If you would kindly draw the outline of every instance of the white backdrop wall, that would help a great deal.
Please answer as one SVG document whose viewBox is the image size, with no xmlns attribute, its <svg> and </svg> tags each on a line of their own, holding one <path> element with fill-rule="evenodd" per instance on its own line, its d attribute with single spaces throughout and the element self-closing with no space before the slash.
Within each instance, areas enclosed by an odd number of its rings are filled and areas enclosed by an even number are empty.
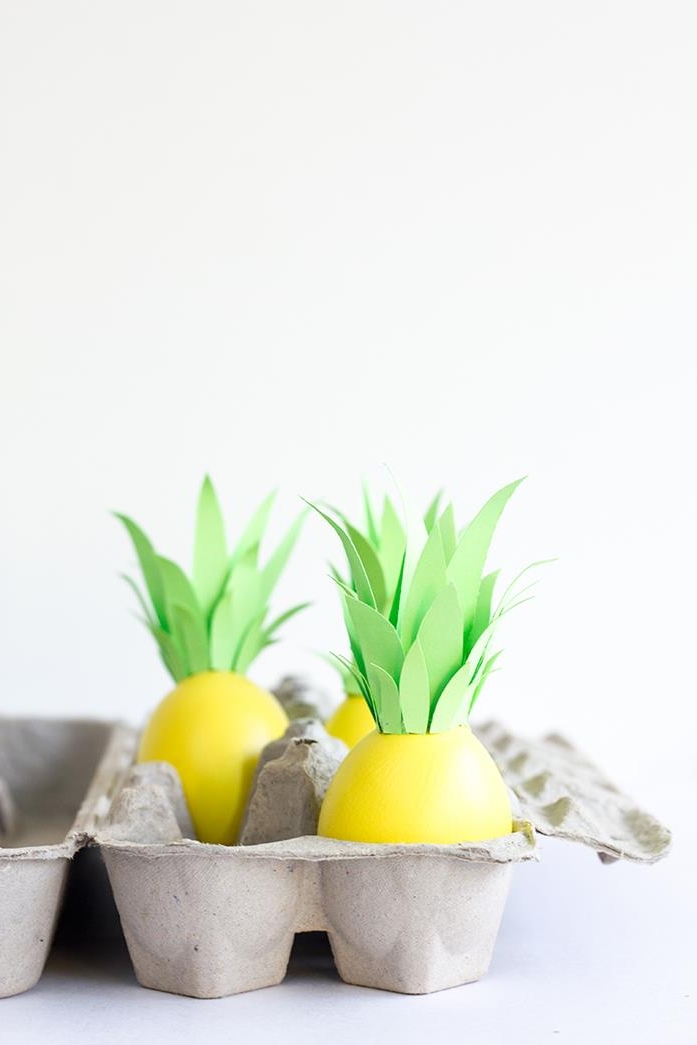
<svg viewBox="0 0 697 1045">
<path fill-rule="evenodd" d="M 3 712 L 85 713 L 141 720 L 168 685 L 153 645 L 131 615 L 132 600 L 117 576 L 133 556 L 109 509 L 127 510 L 172 556 L 189 556 L 195 493 L 205 470 L 215 477 L 235 530 L 270 486 L 282 486 L 276 530 L 299 508 L 298 493 L 357 507 L 361 474 L 381 484 L 384 461 L 422 502 L 440 485 L 448 486 L 463 521 L 499 484 L 529 474 L 505 515 L 491 561 L 512 570 L 538 556 L 561 556 L 541 579 L 539 597 L 508 626 L 504 670 L 487 688 L 480 710 L 532 733 L 555 727 L 570 735 L 667 820 L 694 785 L 695 379 L 696 17 L 692 3 L 571 2 L 471 4 L 456 2 L 98 2 L 7 0 L 1 4 L 1 376 L 2 514 L 0 518 L 0 702 Z M 337 681 L 311 650 L 343 647 L 340 617 L 324 560 L 338 551 L 319 520 L 311 519 L 277 598 L 316 602 L 254 671 L 267 684 L 287 668 L 306 670 L 338 693 Z"/>
</svg>

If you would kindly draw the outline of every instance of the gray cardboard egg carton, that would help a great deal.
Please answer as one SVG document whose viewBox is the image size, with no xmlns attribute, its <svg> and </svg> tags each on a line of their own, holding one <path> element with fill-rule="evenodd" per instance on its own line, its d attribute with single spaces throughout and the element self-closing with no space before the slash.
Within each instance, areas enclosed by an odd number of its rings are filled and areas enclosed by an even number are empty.
<svg viewBox="0 0 697 1045">
<path fill-rule="evenodd" d="M 118 761 L 121 786 L 109 814 L 97 831 L 136 975 L 145 987 L 203 998 L 217 997 L 278 984 L 284 977 L 296 932 L 327 931 L 339 974 L 346 982 L 404 993 L 427 993 L 479 979 L 489 966 L 515 863 L 537 857 L 535 830 L 587 844 L 606 857 L 651 862 L 668 853 L 670 833 L 613 787 L 561 737 L 528 744 L 491 722 L 480 731 L 510 785 L 517 818 L 511 835 L 488 842 L 453 845 L 368 845 L 321 838 L 314 834 L 323 793 L 344 752 L 314 720 L 294 721 L 284 740 L 268 747 L 258 768 L 239 846 L 207 845 L 195 840 L 178 777 L 164 762 L 127 769 L 136 737 L 125 738 Z M 288 684 L 281 693 L 291 714 L 313 712 L 312 701 Z"/>
<path fill-rule="evenodd" d="M 97 817 L 109 808 L 110 788 L 114 780 L 114 754 L 123 750 L 123 737 L 118 728 L 105 722 L 32 719 L 0 719 L 0 999 L 31 988 L 41 975 L 54 932 L 71 859 L 92 837 Z"/>
</svg>

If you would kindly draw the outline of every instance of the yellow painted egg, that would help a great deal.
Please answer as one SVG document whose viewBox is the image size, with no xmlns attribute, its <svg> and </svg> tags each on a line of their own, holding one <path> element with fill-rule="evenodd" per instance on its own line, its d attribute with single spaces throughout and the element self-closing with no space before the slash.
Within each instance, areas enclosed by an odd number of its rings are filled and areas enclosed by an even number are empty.
<svg viewBox="0 0 697 1045">
<path fill-rule="evenodd" d="M 280 737 L 288 726 L 287 716 L 277 699 L 238 673 L 206 671 L 187 677 L 160 702 L 142 735 L 137 761 L 163 760 L 172 764 L 179 773 L 198 838 L 204 842 L 234 844 L 237 839 L 255 767 L 262 748 L 271 741 Z"/>
<path fill-rule="evenodd" d="M 490 839 L 508 834 L 512 829 L 512 815 L 507 789 L 493 759 L 466 725 L 446 732 L 427 734 L 385 734 L 373 731 L 353 748 L 340 766 L 327 791 L 319 817 L 318 834 L 344 840 L 371 843 L 423 843 L 446 844 Z"/>
<path fill-rule="evenodd" d="M 375 729 L 375 722 L 363 697 L 359 694 L 349 693 L 326 723 L 327 732 L 346 743 L 349 748 L 353 747 L 365 736 Z"/>
</svg>

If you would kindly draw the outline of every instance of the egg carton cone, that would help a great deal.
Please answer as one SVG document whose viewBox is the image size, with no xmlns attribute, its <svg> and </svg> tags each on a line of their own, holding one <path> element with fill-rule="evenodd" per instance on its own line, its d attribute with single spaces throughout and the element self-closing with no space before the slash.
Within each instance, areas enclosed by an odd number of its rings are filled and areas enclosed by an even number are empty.
<svg viewBox="0 0 697 1045">
<path fill-rule="evenodd" d="M 309 796 L 307 779 L 313 765 L 326 763 L 299 750 L 301 744 L 316 745 L 321 727 L 315 722 L 302 731 L 296 725 L 256 776 L 255 789 L 263 796 L 254 825 L 249 823 L 256 796 L 252 791 L 245 828 L 258 841 L 230 847 L 206 844 L 195 840 L 176 772 L 164 763 L 141 766 L 123 775 L 116 799 L 97 831 L 136 976 L 144 987 L 201 998 L 213 998 L 275 985 L 284 979 L 295 934 L 310 931 L 326 931 L 340 977 L 348 983 L 408 994 L 429 993 L 477 980 L 488 970 L 515 863 L 537 858 L 536 831 L 583 843 L 607 858 L 652 862 L 667 854 L 670 833 L 609 783 L 565 741 L 556 736 L 530 744 L 491 722 L 479 731 L 505 775 L 517 814 L 511 835 L 489 841 L 451 845 L 373 845 L 339 841 L 316 836 L 284 837 L 268 800 L 271 788 L 295 788 L 300 801 L 311 803 L 302 816 L 293 815 L 293 822 L 309 823 L 318 804 Z M 136 747 L 133 735 L 121 752 L 121 766 Z"/>
<path fill-rule="evenodd" d="M 71 860 L 92 838 L 96 819 L 111 803 L 109 788 L 114 779 L 114 752 L 123 752 L 123 740 L 114 724 L 87 720 L 0 719 L 0 999 L 30 989 L 41 976 L 57 922 Z"/>
</svg>

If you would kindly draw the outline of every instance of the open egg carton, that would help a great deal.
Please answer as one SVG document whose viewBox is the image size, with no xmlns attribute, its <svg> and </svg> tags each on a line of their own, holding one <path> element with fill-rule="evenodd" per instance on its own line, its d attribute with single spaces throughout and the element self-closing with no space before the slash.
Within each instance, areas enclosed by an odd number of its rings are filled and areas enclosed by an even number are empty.
<svg viewBox="0 0 697 1045">
<path fill-rule="evenodd" d="M 127 943 L 139 982 L 145 987 L 202 998 L 218 997 L 278 984 L 284 979 L 295 934 L 308 931 L 327 932 L 339 975 L 349 983 L 405 993 L 427 993 L 477 980 L 489 966 L 515 863 L 537 858 L 536 832 L 580 842 L 596 850 L 603 860 L 625 859 L 648 864 L 667 855 L 671 834 L 606 780 L 595 767 L 558 735 L 528 743 L 491 722 L 478 732 L 496 760 L 511 790 L 516 817 L 512 834 L 487 842 L 452 845 L 370 845 L 320 838 L 315 833 L 323 793 L 347 749 L 324 732 L 310 691 L 287 682 L 277 691 L 294 720 L 284 738 L 265 749 L 257 769 L 239 846 L 209 845 L 196 840 L 177 775 L 165 762 L 133 766 L 136 735 L 122 732 L 109 754 L 108 791 L 115 796 L 94 835 L 102 849 Z"/>
<path fill-rule="evenodd" d="M 114 782 L 114 760 L 123 749 L 127 734 L 112 724 L 94 721 L 4 718 L 0 720 L 0 998 L 22 992 L 35 984 L 43 970 L 60 910 L 71 859 L 93 839 L 97 818 L 110 807 L 110 790 Z"/>
</svg>

